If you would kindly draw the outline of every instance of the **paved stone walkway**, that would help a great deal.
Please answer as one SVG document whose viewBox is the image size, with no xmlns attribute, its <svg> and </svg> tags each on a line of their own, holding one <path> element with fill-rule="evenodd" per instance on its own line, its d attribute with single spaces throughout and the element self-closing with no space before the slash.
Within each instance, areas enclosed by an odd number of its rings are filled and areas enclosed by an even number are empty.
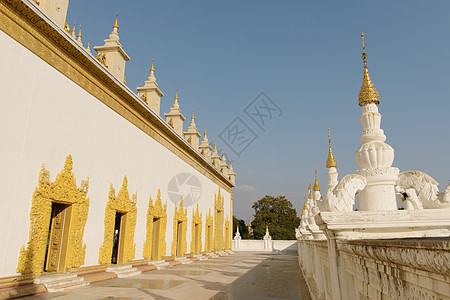
<svg viewBox="0 0 450 300">
<path fill-rule="evenodd" d="M 304 300 L 311 299 L 304 279 L 298 266 L 297 253 L 296 249 L 288 249 L 278 253 L 240 252 L 228 256 L 201 261 L 186 265 L 181 265 L 166 269 L 151 271 L 129 278 L 109 280 L 92 284 L 89 286 L 70 290 L 60 293 L 49 293 L 28 297 L 21 299 L 86 300 L 100 300 L 113 299 L 117 300 L 140 299 L 212 299 L 216 300 L 229 299 L 300 299 Z"/>
</svg>

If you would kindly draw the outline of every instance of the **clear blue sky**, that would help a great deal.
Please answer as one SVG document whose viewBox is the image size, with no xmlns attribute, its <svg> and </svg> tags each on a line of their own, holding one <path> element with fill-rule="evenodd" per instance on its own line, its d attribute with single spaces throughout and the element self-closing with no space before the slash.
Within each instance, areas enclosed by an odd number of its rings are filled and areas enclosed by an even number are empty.
<svg viewBox="0 0 450 300">
<path fill-rule="evenodd" d="M 172 104 L 175 88 L 179 89 L 181 109 L 187 118 L 195 110 L 197 128 L 207 127 L 210 141 L 217 138 L 219 146 L 234 162 L 234 168 L 238 176 L 234 190 L 234 214 L 248 222 L 253 212 L 251 204 L 265 195 L 284 195 L 300 209 L 310 176 L 313 181 L 315 161 L 318 167 L 320 185 L 324 194 L 327 181 L 325 163 L 328 151 L 327 128 L 331 127 L 334 153 L 341 177 L 358 169 L 354 156 L 362 129 L 359 121 L 360 109 L 356 102 L 362 79 L 361 32 L 365 32 L 370 76 L 380 94 L 380 111 L 387 141 L 396 150 L 394 165 L 402 170 L 422 170 L 440 182 L 441 192 L 450 180 L 450 74 L 450 1 L 178 1 L 111 1 L 71 1 L 69 5 L 68 22 L 72 28 L 75 20 L 82 27 L 84 44 L 90 39 L 92 46 L 101 45 L 112 29 L 116 11 L 119 11 L 120 41 L 131 59 L 126 66 L 127 85 L 133 90 L 148 77 L 152 56 L 155 60 L 157 82 L 164 93 L 161 110 L 166 113 Z M 219 134 L 238 115 L 259 137 L 238 157 L 218 139 Z M 264 133 L 242 111 L 262 90 L 284 111 L 282 115 L 268 124 Z"/>
</svg>

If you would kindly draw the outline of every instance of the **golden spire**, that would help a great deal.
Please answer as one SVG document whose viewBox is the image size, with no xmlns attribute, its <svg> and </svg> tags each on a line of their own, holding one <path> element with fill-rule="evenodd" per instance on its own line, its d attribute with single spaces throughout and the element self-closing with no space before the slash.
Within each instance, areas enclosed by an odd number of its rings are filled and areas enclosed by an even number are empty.
<svg viewBox="0 0 450 300">
<path fill-rule="evenodd" d="M 361 35 L 363 45 L 363 49 L 362 56 L 364 64 L 364 71 L 363 80 L 362 84 L 361 89 L 358 95 L 358 101 L 360 106 L 364 106 L 366 104 L 372 103 L 379 104 L 379 94 L 375 88 L 373 83 L 372 82 L 368 71 L 367 64 L 367 55 L 365 51 L 366 43 L 365 45 L 364 39 L 364 35 L 362 32 Z"/>
<path fill-rule="evenodd" d="M 91 52 L 90 47 L 90 42 L 89 40 L 87 46 L 86 50 L 89 52 Z"/>
<path fill-rule="evenodd" d="M 69 33 L 71 33 L 70 27 L 67 22 L 67 18 L 65 21 L 64 30 Z"/>
<path fill-rule="evenodd" d="M 192 122 L 193 120 L 194 122 L 195 117 L 194 116 L 194 110 L 191 117 Z"/>
<path fill-rule="evenodd" d="M 118 12 L 117 10 L 115 22 L 114 23 L 113 28 L 115 28 L 119 29 L 118 20 Z"/>
<path fill-rule="evenodd" d="M 329 168 L 333 167 L 337 167 L 337 163 L 334 158 L 333 155 L 331 146 L 330 129 L 329 127 L 328 129 L 328 133 L 329 145 L 329 149 L 328 158 L 326 162 L 326 167 Z"/>
<path fill-rule="evenodd" d="M 81 25 L 78 27 L 80 28 L 79 32 L 77 36 L 79 40 L 82 38 L 82 34 Z"/>
<path fill-rule="evenodd" d="M 305 215 L 304 214 L 304 211 L 307 210 L 306 199 L 305 192 L 304 194 L 304 203 L 302 209 L 301 216 Z"/>
<path fill-rule="evenodd" d="M 151 72 L 155 72 L 154 63 L 154 58 L 152 58 L 152 65 L 150 70 Z"/>
<path fill-rule="evenodd" d="M 173 99 L 178 100 L 178 96 L 177 89 L 176 90 L 175 98 Z"/>
<path fill-rule="evenodd" d="M 309 183 L 308 191 L 309 191 L 308 199 L 313 199 L 313 197 L 311 187 L 311 183 Z"/>
<path fill-rule="evenodd" d="M 72 31 L 72 35 L 75 39 L 76 26 L 76 22 L 75 20 L 74 25 Z"/>
<path fill-rule="evenodd" d="M 314 191 L 320 191 L 320 187 L 318 182 L 317 173 L 317 164 L 315 167 L 315 182 L 313 188 Z"/>
</svg>

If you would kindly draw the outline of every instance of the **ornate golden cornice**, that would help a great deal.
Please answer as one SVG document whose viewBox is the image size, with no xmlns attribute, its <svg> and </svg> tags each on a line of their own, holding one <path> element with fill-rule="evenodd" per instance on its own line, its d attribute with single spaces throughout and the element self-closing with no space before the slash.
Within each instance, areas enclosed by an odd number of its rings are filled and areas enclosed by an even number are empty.
<svg viewBox="0 0 450 300">
<path fill-rule="evenodd" d="M 0 0 L 0 29 L 26 48 L 77 84 L 103 103 L 179 157 L 205 176 L 230 193 L 233 185 L 227 178 L 182 138 L 159 116 L 153 113 L 149 107 L 136 95 L 129 90 L 124 84 L 111 75 L 109 71 L 77 42 L 70 37 L 64 30 L 45 17 L 31 2 L 29 7 L 25 2 L 18 0 Z"/>
</svg>

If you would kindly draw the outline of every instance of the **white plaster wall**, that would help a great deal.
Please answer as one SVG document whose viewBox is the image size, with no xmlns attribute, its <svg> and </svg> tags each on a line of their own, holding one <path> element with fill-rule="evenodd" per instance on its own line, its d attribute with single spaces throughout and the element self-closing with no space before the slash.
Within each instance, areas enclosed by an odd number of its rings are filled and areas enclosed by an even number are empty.
<svg viewBox="0 0 450 300">
<path fill-rule="evenodd" d="M 218 186 L 171 152 L 46 63 L 5 34 L 0 30 L 0 41 L 2 52 L 0 56 L 0 181 L 1 198 L 0 203 L 0 277 L 14 275 L 21 246 L 27 244 L 32 191 L 37 185 L 41 162 L 50 172 L 52 182 L 63 167 L 66 156 L 71 153 L 73 160 L 73 170 L 78 184 L 89 175 L 89 187 L 88 196 L 90 200 L 89 214 L 85 229 L 84 240 L 86 244 L 86 265 L 97 265 L 99 248 L 103 241 L 104 215 L 110 183 L 114 186 L 117 194 L 122 184 L 123 175 L 127 175 L 130 194 L 137 192 L 138 213 L 135 234 L 136 258 L 141 258 L 145 236 L 146 214 L 150 195 L 155 199 L 158 188 L 160 188 L 162 201 L 167 203 L 166 255 L 170 254 L 172 238 L 174 204 L 168 199 L 167 186 L 171 178 L 182 171 L 191 173 L 201 180 L 202 192 L 198 207 L 202 213 L 202 247 L 205 240 L 205 223 L 208 210 L 214 208 L 214 193 L 218 191 Z M 224 200 L 225 217 L 230 217 L 230 194 L 221 189 Z M 195 205 L 188 208 L 187 252 L 190 248 L 192 209 Z"/>
</svg>

